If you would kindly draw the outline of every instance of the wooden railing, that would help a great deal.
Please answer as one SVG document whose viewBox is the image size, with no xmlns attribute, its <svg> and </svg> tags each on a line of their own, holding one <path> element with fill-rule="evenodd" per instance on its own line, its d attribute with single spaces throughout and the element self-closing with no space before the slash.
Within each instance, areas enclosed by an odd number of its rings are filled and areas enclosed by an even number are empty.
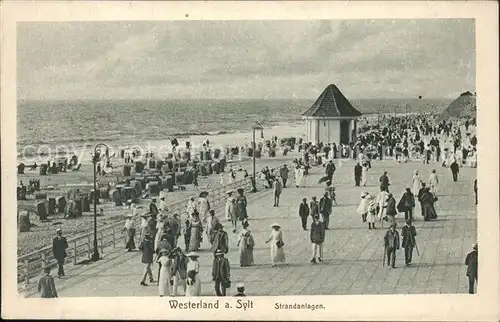
<svg viewBox="0 0 500 322">
<path fill-rule="evenodd" d="M 29 284 L 31 278 L 40 275 L 46 265 L 55 265 L 56 261 L 53 256 L 52 249 L 52 245 L 28 254 L 18 257 L 17 266 L 18 264 L 18 283 L 22 283 Z M 68 243 L 67 256 L 64 263 L 73 263 L 74 266 L 81 261 L 90 259 L 93 251 L 93 231 L 73 238 L 68 239 Z M 114 248 L 118 245 L 124 245 L 126 241 L 126 234 L 123 234 L 124 220 L 116 223 L 98 228 L 97 235 L 98 246 L 101 253 L 110 247 Z M 252 191 L 251 177 L 248 177 L 214 189 L 209 190 L 208 199 L 213 209 L 225 204 L 227 196 L 226 191 L 231 189 L 236 190 L 241 188 L 248 192 Z M 187 203 L 191 197 L 168 205 L 169 213 L 174 214 L 174 213 L 183 214 L 187 211 Z M 263 181 L 258 179 L 260 173 L 256 173 L 257 178 L 256 184 L 259 191 L 262 191 L 263 185 Z M 290 179 L 294 177 L 294 171 L 289 172 Z M 141 218 L 135 218 L 138 224 Z M 279 170 L 278 166 L 275 170 Z"/>
</svg>

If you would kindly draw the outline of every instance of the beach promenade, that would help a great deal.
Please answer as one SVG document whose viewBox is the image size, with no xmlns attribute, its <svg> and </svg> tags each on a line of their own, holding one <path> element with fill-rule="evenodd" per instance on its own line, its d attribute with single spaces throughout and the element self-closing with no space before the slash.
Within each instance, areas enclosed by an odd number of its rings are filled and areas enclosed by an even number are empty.
<svg viewBox="0 0 500 322">
<path fill-rule="evenodd" d="M 272 189 L 249 195 L 249 223 L 256 243 L 254 251 L 255 266 L 239 268 L 238 235 L 231 232 L 229 223 L 224 219 L 223 209 L 219 208 L 215 210 L 229 234 L 230 252 L 227 256 L 231 264 L 231 274 L 232 288 L 228 291 L 228 295 L 236 294 L 235 285 L 240 282 L 245 283 L 247 295 L 305 295 L 459 293 L 467 293 L 465 257 L 476 241 L 476 226 L 477 212 L 474 203 L 473 182 L 476 177 L 476 169 L 461 168 L 458 182 L 452 182 L 450 170 L 437 164 L 424 165 L 420 160 L 401 165 L 392 160 L 372 161 L 367 187 L 354 187 L 353 172 L 354 160 L 336 161 L 335 182 L 338 206 L 334 207 L 324 245 L 324 263 L 310 264 L 311 247 L 309 232 L 302 230 L 298 213 L 298 205 L 305 196 L 310 201 L 312 196 L 320 198 L 324 190 L 324 185 L 316 184 L 324 172 L 324 167 L 313 167 L 306 181 L 307 188 L 295 188 L 293 182 L 283 192 L 278 209 L 272 206 Z M 379 223 L 376 230 L 368 230 L 367 224 L 361 222 L 361 216 L 356 213 L 362 191 L 379 193 L 378 179 L 384 170 L 388 171 L 391 187 L 397 201 L 405 188 L 410 186 L 413 171 L 419 169 L 422 180 L 427 181 L 431 169 L 436 169 L 440 182 L 439 200 L 436 206 L 438 220 L 424 223 L 418 204 L 415 210 L 417 240 L 420 256 L 414 251 L 413 267 L 404 267 L 404 250 L 398 250 L 395 269 L 383 265 L 383 238 L 387 225 L 382 230 Z M 56 286 L 60 297 L 158 296 L 158 287 L 155 282 L 146 287 L 139 285 L 143 266 L 140 252 L 127 253 L 123 247 L 119 247 L 110 252 L 106 252 L 104 258 L 96 263 L 69 267 L 65 279 L 56 279 Z M 270 235 L 270 225 L 277 221 L 282 227 L 288 265 L 271 268 L 269 245 L 264 242 Z M 213 255 L 208 251 L 209 246 L 205 237 L 200 252 L 200 276 L 203 296 L 215 296 L 211 273 Z M 398 217 L 398 231 L 404 223 L 404 217 L 401 213 Z M 184 246 L 182 235 L 179 239 L 179 245 Z M 38 296 L 32 292 L 27 292 L 26 296 Z M 157 268 L 156 264 L 153 271 L 156 279 Z"/>
</svg>

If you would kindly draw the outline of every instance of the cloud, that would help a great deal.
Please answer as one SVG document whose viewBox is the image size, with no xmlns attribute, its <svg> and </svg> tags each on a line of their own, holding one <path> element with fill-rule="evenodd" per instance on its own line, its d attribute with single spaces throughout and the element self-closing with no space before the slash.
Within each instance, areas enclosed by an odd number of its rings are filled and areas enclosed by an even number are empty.
<svg viewBox="0 0 500 322">
<path fill-rule="evenodd" d="M 162 98 L 202 97 L 221 98 L 241 97 L 256 98 L 300 97 L 313 98 L 329 83 L 334 83 L 354 97 L 413 96 L 416 90 L 426 96 L 443 97 L 452 92 L 475 88 L 475 43 L 474 24 L 472 20 L 358 20 L 324 21 L 207 21 L 185 22 L 135 22 L 23 23 L 18 26 L 18 93 L 21 98 L 61 99 L 70 97 L 87 98 Z"/>
</svg>

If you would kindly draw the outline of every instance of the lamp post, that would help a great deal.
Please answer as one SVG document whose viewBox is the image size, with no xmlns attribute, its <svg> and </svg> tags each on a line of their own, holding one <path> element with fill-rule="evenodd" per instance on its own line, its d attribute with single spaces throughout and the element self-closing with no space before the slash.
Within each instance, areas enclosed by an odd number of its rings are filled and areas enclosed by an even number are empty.
<svg viewBox="0 0 500 322">
<path fill-rule="evenodd" d="M 252 181 L 253 189 L 252 187 L 252 192 L 257 192 L 256 183 L 256 155 L 255 157 L 256 151 L 256 130 L 260 130 L 261 132 L 261 138 L 264 138 L 263 131 L 263 127 L 260 122 L 256 122 L 252 128 L 253 130 L 253 139 L 252 143 L 253 147 L 253 164 L 252 168 L 253 172 Z"/>
<path fill-rule="evenodd" d="M 98 250 L 97 233 L 97 176 L 96 167 L 100 157 L 101 147 L 105 147 L 105 155 L 108 155 L 109 149 L 105 144 L 101 143 L 95 146 L 94 151 L 93 161 L 94 179 L 94 201 L 93 199 L 94 207 L 94 232 L 93 249 L 93 253 L 90 260 L 94 262 L 100 260 L 100 255 Z"/>
</svg>

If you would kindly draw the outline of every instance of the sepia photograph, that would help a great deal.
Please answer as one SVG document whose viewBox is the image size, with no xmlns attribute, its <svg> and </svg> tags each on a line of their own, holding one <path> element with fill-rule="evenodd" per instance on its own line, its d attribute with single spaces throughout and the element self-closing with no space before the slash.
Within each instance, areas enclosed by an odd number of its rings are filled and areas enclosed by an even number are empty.
<svg viewBox="0 0 500 322">
<path fill-rule="evenodd" d="M 16 184 L 16 203 L 3 215 L 16 216 L 17 295 L 22 299 L 49 298 L 163 298 L 165 309 L 217 310 L 225 297 L 237 297 L 231 307 L 250 313 L 257 308 L 254 297 L 338 295 L 477 295 L 480 266 L 478 224 L 480 202 L 496 202 L 498 196 L 478 188 L 478 173 L 484 170 L 481 157 L 491 152 L 478 121 L 478 98 L 483 94 L 477 84 L 477 35 L 476 18 L 336 19 L 190 19 L 188 10 L 181 18 L 170 20 L 128 20 L 18 21 L 15 25 L 15 114 L 15 125 L 10 135 L 16 154 L 15 169 L 2 167 L 2 178 L 8 174 Z M 297 300 L 272 301 L 270 316 L 282 310 L 325 311 L 327 302 Z"/>
</svg>

